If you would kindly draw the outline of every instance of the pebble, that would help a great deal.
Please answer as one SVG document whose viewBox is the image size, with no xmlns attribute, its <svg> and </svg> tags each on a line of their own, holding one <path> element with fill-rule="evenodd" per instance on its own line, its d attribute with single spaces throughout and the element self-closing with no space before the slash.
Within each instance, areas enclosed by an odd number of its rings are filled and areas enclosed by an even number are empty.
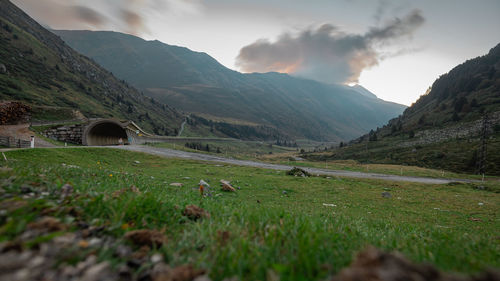
<svg viewBox="0 0 500 281">
<path fill-rule="evenodd" d="M 385 191 L 386 192 L 382 192 L 381 195 L 383 198 L 391 198 L 392 196 L 389 192 Z"/>
<path fill-rule="evenodd" d="M 152 263 L 156 263 L 155 264 L 163 261 L 163 257 L 162 255 L 157 253 L 157 254 L 152 255 L 150 259 Z"/>
</svg>

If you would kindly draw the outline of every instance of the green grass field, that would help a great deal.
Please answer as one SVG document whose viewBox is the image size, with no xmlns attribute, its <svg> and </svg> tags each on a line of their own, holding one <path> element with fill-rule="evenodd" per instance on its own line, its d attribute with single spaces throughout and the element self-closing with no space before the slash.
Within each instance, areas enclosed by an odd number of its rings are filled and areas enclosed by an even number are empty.
<svg viewBox="0 0 500 281">
<path fill-rule="evenodd" d="M 36 220 L 47 208 L 60 208 L 53 214 L 72 226 L 68 231 L 75 231 L 74 221 L 84 221 L 96 226 L 105 226 L 105 234 L 120 239 L 127 230 L 139 228 L 163 229 L 169 243 L 151 251 L 161 253 L 169 264 L 176 265 L 188 263 L 207 270 L 214 281 L 237 275 L 241 280 L 264 280 L 270 270 L 281 276 L 281 280 L 319 280 L 333 274 L 349 264 L 354 254 L 369 245 L 388 250 L 398 250 L 414 262 L 430 262 L 442 270 L 469 273 L 500 266 L 500 194 L 472 188 L 469 184 L 435 185 L 340 178 L 311 177 L 307 178 L 287 176 L 284 172 L 261 169 L 156 157 L 144 154 L 110 149 L 85 148 L 21 150 L 4 152 L 9 162 L 0 161 L 0 192 L 16 194 L 22 185 L 29 185 L 36 189 L 47 190 L 50 194 L 42 198 L 0 197 L 0 207 L 14 201 L 26 201 L 26 207 L 4 212 L 0 217 L 0 242 L 11 241 L 23 232 L 29 222 Z M 211 218 L 195 222 L 186 219 L 181 210 L 188 204 L 197 204 L 210 212 Z M 67 183 L 71 184 L 79 195 L 68 201 L 60 203 L 54 193 Z M 207 180 L 215 191 L 214 196 L 201 199 L 196 187 L 200 179 Z M 110 260 L 115 267 L 126 262 L 110 254 L 110 249 L 102 248 L 97 253 L 100 260 Z M 220 192 L 218 183 L 222 178 L 241 188 L 233 193 Z M 129 192 L 116 197 L 112 193 L 135 184 L 142 194 Z M 73 263 L 90 253 L 81 250 L 76 256 L 60 260 L 60 264 Z M 81 211 L 74 214 L 63 211 L 63 207 L 72 207 Z M 392 198 L 381 198 L 384 191 L 391 192 Z M 228 231 L 229 239 L 222 239 L 220 233 Z M 169 186 L 173 182 L 184 183 L 183 187 Z M 37 241 L 25 242 L 25 247 L 36 245 Z"/>
</svg>

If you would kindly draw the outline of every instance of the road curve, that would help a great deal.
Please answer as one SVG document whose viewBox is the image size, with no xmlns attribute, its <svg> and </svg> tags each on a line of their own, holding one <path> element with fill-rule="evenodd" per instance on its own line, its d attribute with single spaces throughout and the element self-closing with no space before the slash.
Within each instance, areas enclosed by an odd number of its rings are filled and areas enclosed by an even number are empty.
<svg viewBox="0 0 500 281">
<path fill-rule="evenodd" d="M 226 158 L 205 154 L 188 152 L 163 148 L 147 146 L 128 145 L 126 146 L 109 146 L 109 148 L 115 148 L 132 151 L 145 153 L 170 158 L 178 158 L 196 160 L 217 162 L 236 165 L 284 171 L 292 169 L 292 166 L 273 164 L 251 161 Z M 430 178 L 402 176 L 371 173 L 324 169 L 301 167 L 303 169 L 312 174 L 343 177 L 356 178 L 373 179 L 393 181 L 397 181 L 412 182 L 428 184 L 446 184 L 452 182 L 472 182 L 468 180 L 458 179 Z"/>
</svg>

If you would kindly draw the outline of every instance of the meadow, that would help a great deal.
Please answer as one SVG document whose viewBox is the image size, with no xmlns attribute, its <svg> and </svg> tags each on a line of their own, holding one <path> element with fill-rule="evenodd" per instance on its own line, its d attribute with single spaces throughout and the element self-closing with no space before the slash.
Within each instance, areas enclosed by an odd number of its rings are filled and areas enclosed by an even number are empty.
<svg viewBox="0 0 500 281">
<path fill-rule="evenodd" d="M 437 185 L 342 178 L 288 176 L 285 172 L 204 162 L 163 158 L 139 153 L 103 148 L 81 148 L 17 150 L 5 152 L 8 161 L 0 160 L 0 193 L 15 196 L 1 196 L 0 242 L 13 241 L 25 230 L 27 225 L 42 216 L 46 208 L 58 209 L 52 214 L 71 226 L 66 231 L 77 230 L 76 220 L 98 227 L 104 227 L 104 234 L 120 240 L 127 231 L 144 228 L 161 230 L 169 241 L 161 247 L 153 248 L 149 254 L 160 253 L 169 265 L 191 264 L 198 268 L 206 269 L 213 281 L 235 276 L 243 280 L 266 280 L 270 272 L 284 280 L 321 280 L 337 272 L 350 263 L 355 253 L 370 245 L 389 251 L 399 251 L 415 262 L 428 262 L 445 271 L 472 273 L 487 269 L 500 267 L 500 194 L 486 190 L 479 190 L 476 185 L 455 183 L 447 185 Z M 184 207 L 193 204 L 198 205 L 210 213 L 210 217 L 192 221 L 181 214 Z M 112 255 L 113 249 L 104 247 L 92 251 L 101 260 L 109 260 L 116 268 L 127 261 Z M 73 185 L 76 194 L 72 199 L 60 202 L 58 192 L 64 184 Z M 70 257 L 62 257 L 59 264 L 74 264 L 92 252 L 81 249 Z M 212 196 L 201 198 L 197 186 L 201 178 L 211 184 Z M 65 232 L 56 232 L 24 242 L 23 247 L 31 247 Z M 47 191 L 44 196 L 26 197 L 19 192 L 23 186 Z M 222 192 L 218 184 L 221 179 L 230 180 L 237 192 Z M 4 208 L 12 203 L 23 201 L 23 208 Z M 134 185 L 141 193 L 122 191 Z M 382 197 L 381 192 L 390 192 L 391 198 Z M 169 185 L 182 182 L 182 187 Z M 143 270 L 149 265 L 144 265 L 136 270 Z M 79 211 L 68 213 L 67 208 Z"/>
</svg>

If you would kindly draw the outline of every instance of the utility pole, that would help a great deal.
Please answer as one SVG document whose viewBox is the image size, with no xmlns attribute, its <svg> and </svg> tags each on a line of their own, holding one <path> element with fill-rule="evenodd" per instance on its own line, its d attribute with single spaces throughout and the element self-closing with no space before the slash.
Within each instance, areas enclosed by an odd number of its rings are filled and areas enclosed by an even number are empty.
<svg viewBox="0 0 500 281">
<path fill-rule="evenodd" d="M 487 140 L 489 129 L 489 122 L 488 115 L 486 112 L 483 117 L 482 127 L 481 140 L 479 155 L 478 159 L 477 168 L 479 174 L 485 174 L 485 170 L 487 153 Z"/>
</svg>

